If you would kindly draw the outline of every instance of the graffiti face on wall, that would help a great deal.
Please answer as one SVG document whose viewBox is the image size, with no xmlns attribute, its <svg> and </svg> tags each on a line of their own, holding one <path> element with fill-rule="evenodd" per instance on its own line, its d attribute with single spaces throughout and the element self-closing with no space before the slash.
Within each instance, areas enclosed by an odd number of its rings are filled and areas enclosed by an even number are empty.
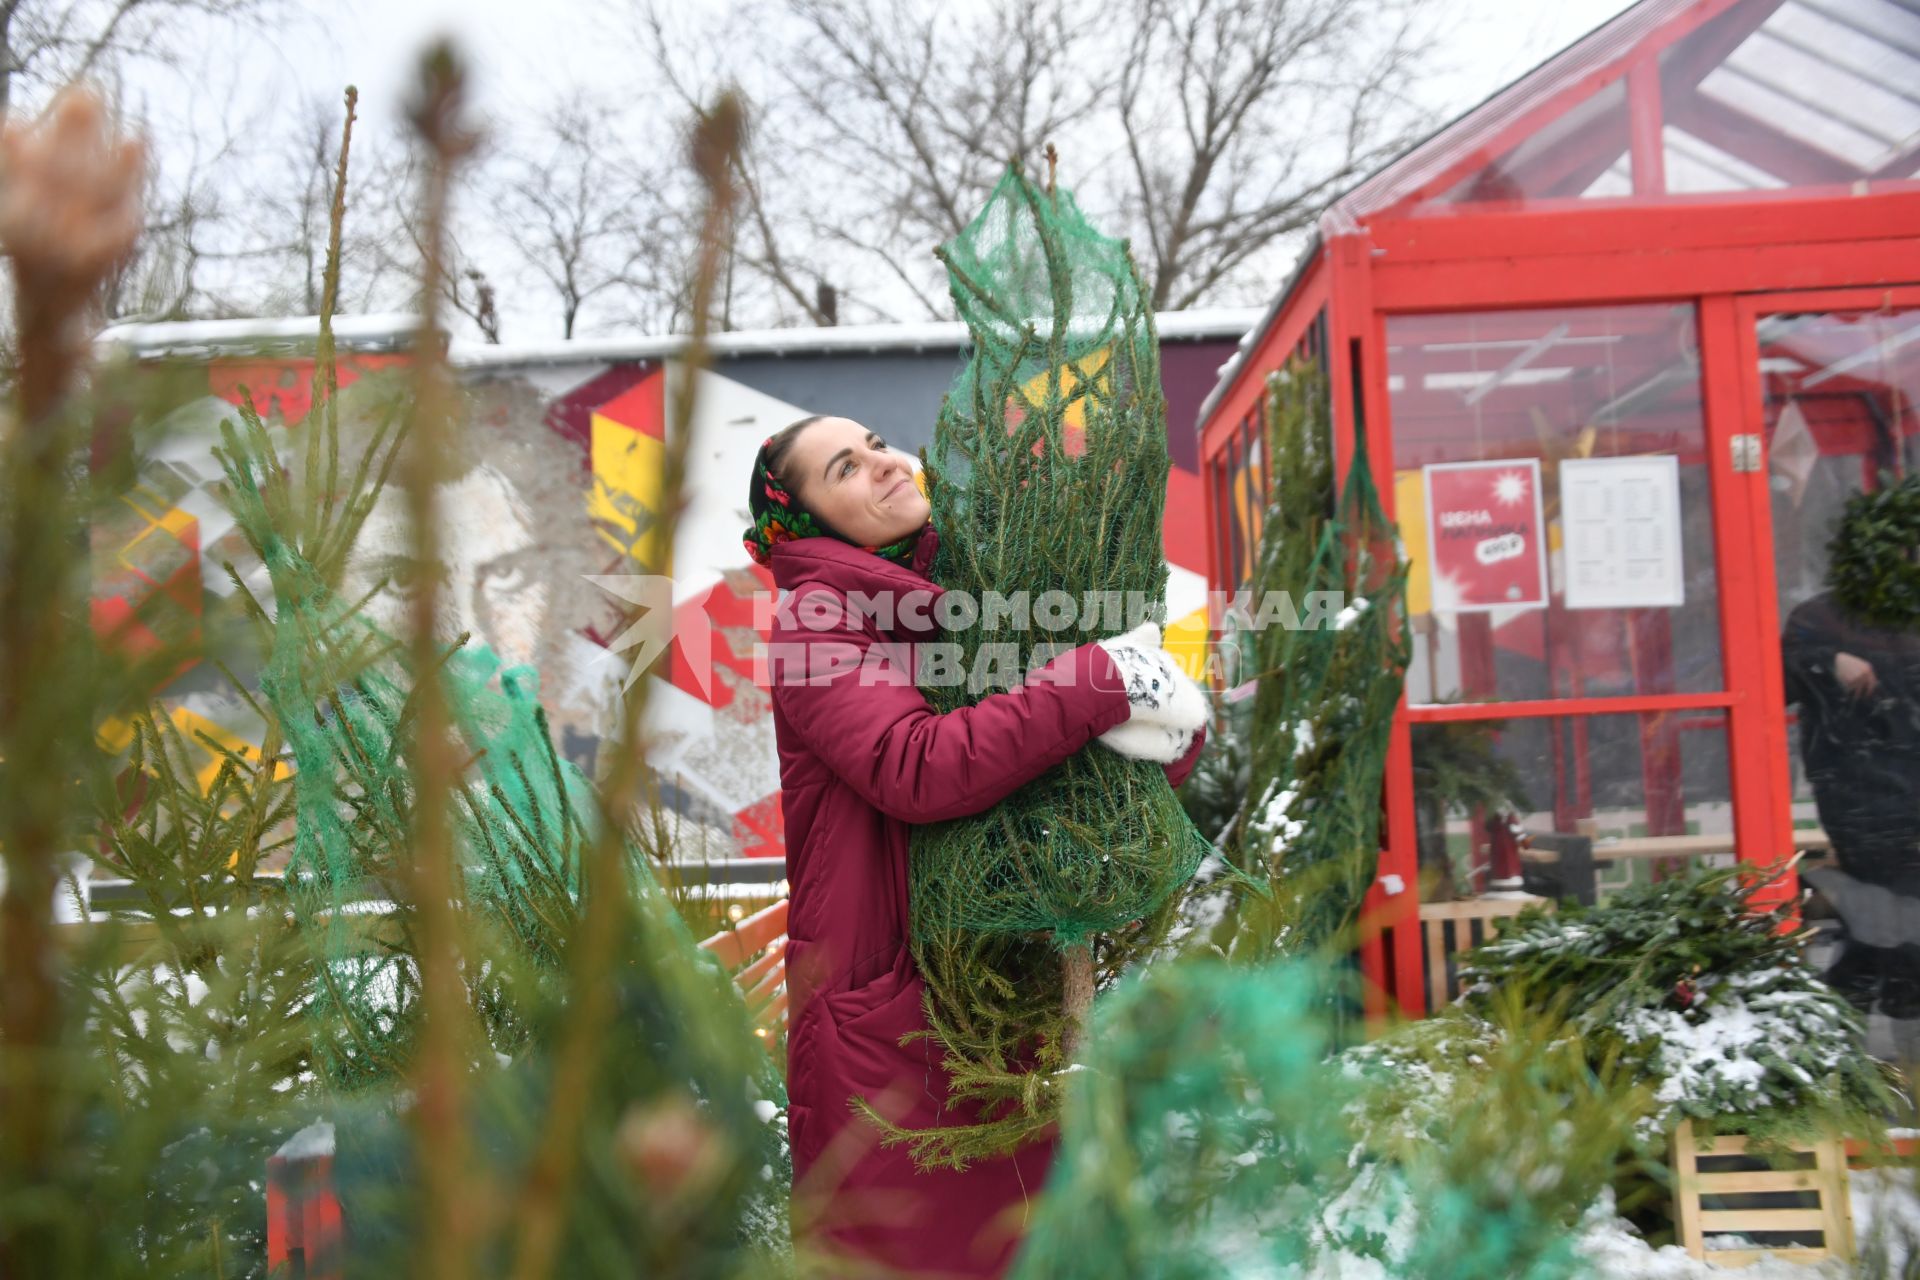
<svg viewBox="0 0 1920 1280">
<path fill-rule="evenodd" d="M 404 630 L 428 573 L 439 579 L 437 632 L 444 641 L 463 636 L 492 649 L 507 665 L 537 664 L 550 610 L 551 584 L 544 578 L 534 515 L 511 480 L 494 467 L 482 464 L 436 489 L 435 506 L 444 551 L 438 567 L 423 566 L 412 554 L 410 530 L 398 491 L 388 490 L 372 510 L 355 544 L 341 584 L 348 599 L 366 599 L 365 616 L 381 628 L 397 635 Z"/>
</svg>

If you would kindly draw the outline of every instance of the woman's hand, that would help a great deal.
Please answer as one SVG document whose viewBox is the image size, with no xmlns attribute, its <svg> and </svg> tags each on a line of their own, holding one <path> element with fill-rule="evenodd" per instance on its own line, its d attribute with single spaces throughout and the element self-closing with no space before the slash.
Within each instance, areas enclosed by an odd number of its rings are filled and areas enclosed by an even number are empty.
<svg viewBox="0 0 1920 1280">
<path fill-rule="evenodd" d="M 1129 758 L 1171 763 L 1182 758 L 1207 718 L 1207 697 L 1178 666 L 1162 647 L 1160 628 L 1149 621 L 1123 635 L 1096 642 L 1112 659 L 1123 678 L 1130 707 L 1129 720 L 1097 737 L 1103 745 Z"/>
</svg>

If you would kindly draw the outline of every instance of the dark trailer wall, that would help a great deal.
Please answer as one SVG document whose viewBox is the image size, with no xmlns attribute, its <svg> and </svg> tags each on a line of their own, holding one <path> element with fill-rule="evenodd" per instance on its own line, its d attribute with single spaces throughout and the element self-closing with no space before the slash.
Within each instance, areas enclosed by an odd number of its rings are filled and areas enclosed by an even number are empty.
<svg viewBox="0 0 1920 1280">
<path fill-rule="evenodd" d="M 1780 636 L 1786 616 L 1822 589 L 1829 529 L 1847 495 L 1920 465 L 1920 9 L 1908 0 L 1645 0 L 1394 161 L 1334 204 L 1290 283 L 1202 410 L 1201 465 L 1209 493 L 1209 582 L 1230 589 L 1248 578 L 1266 487 L 1260 448 L 1262 380 L 1296 349 L 1326 360 L 1342 469 L 1357 422 L 1415 563 L 1409 611 L 1417 647 L 1388 760 L 1385 842 L 1364 951 L 1371 1007 L 1419 1011 L 1428 1001 L 1428 925 L 1463 906 L 1416 901 L 1424 870 L 1430 897 L 1477 898 L 1482 914 L 1503 910 L 1496 887 L 1595 857 L 1602 886 L 1685 857 L 1735 857 L 1767 865 L 1828 844 L 1786 707 Z M 1492 731 L 1520 775 L 1529 857 L 1475 815 L 1439 815 L 1413 781 L 1473 727 Z M 1480 559 L 1470 524 L 1500 519 L 1501 542 Z M 1920 777 L 1901 801 L 1920 806 Z"/>
</svg>

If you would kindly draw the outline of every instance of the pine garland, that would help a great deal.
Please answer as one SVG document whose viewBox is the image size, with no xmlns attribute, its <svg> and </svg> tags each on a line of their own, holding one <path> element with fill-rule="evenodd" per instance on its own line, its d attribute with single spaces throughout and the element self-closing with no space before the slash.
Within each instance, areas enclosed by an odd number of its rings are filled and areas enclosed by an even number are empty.
<svg viewBox="0 0 1920 1280">
<path fill-rule="evenodd" d="M 1920 546 L 1920 473 L 1894 483 L 1892 476 L 1883 476 L 1881 489 L 1850 496 L 1828 546 L 1830 583 L 1837 599 L 1849 614 L 1871 625 L 1905 631 L 1920 623 L 1920 563 L 1915 562 L 1914 549 Z"/>
</svg>

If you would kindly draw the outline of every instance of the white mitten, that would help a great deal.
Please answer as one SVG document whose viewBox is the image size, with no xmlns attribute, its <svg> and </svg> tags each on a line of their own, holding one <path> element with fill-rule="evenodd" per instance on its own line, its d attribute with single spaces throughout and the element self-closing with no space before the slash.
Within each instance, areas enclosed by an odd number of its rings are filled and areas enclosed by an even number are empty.
<svg viewBox="0 0 1920 1280">
<path fill-rule="evenodd" d="M 1195 732 L 1139 720 L 1130 720 L 1098 736 L 1100 744 L 1130 759 L 1147 760 L 1162 764 L 1171 764 L 1183 757 L 1192 744 Z"/>
<path fill-rule="evenodd" d="M 1181 730 L 1190 735 L 1205 724 L 1208 712 L 1206 696 L 1161 647 L 1161 634 L 1158 625 L 1147 622 L 1120 636 L 1096 642 L 1107 651 L 1122 676 L 1130 706 L 1130 718 L 1123 727 L 1144 724 Z"/>
</svg>

